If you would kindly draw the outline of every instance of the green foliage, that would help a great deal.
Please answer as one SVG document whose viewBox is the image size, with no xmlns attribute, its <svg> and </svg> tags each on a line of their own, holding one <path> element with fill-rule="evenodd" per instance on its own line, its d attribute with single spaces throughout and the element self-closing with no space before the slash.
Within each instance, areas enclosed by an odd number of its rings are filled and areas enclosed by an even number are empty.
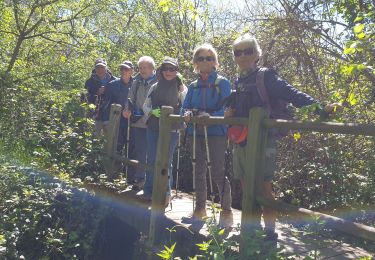
<svg viewBox="0 0 375 260">
<path fill-rule="evenodd" d="M 38 165 L 56 174 L 66 174 L 84 177 L 93 173 L 99 164 L 98 154 L 100 150 L 101 145 L 99 141 L 92 138 L 93 122 L 89 119 L 85 117 L 86 110 L 80 102 L 80 91 L 64 91 L 40 90 L 23 86 L 18 86 L 18 88 L 7 92 L 7 106 L 3 107 L 2 122 L 11 122 L 6 124 L 0 124 L 2 131 L 3 145 L 9 148 L 18 145 L 23 146 L 28 156 L 28 161 L 35 165 Z M 13 103 L 8 103 L 10 99 Z M 17 119 L 22 117 L 22 121 Z"/>
<path fill-rule="evenodd" d="M 164 247 L 165 249 L 161 251 L 161 252 L 157 254 L 159 256 L 163 259 L 176 259 L 173 256 L 174 251 L 176 244 L 175 242 L 171 247 L 165 246 Z"/>
<path fill-rule="evenodd" d="M 215 211 L 217 214 L 217 209 L 213 208 L 214 215 L 205 219 L 206 224 L 210 235 L 209 240 L 203 243 L 197 245 L 199 249 L 202 253 L 205 259 L 236 259 L 239 257 L 229 250 L 233 247 L 238 246 L 237 242 L 233 240 L 229 239 L 225 239 L 226 235 L 225 230 L 219 227 L 215 217 Z"/>
<path fill-rule="evenodd" d="M 33 172 L 33 170 L 9 166 L 3 163 L 4 158 L 1 158 L 2 164 L 0 168 L 0 207 L 3 213 L 0 221 L 1 247 L 6 249 L 0 252 L 0 256 L 10 259 L 20 258 L 22 254 L 27 259 L 82 259 L 90 256 L 99 223 L 106 211 L 102 206 L 98 206 L 90 194 L 82 192 L 68 184 L 56 181 L 52 177 Z"/>
<path fill-rule="evenodd" d="M 86 117 L 89 106 L 81 101 L 84 82 L 91 74 L 93 62 L 97 57 L 104 57 L 115 74 L 119 63 L 125 59 L 135 62 L 143 55 L 153 56 L 157 64 L 166 55 L 178 58 L 186 85 L 196 77 L 192 68 L 192 52 L 195 46 L 206 41 L 212 43 L 219 53 L 219 72 L 234 82 L 237 72 L 232 56 L 231 46 L 234 40 L 245 31 L 257 36 L 264 54 L 259 64 L 274 68 L 295 87 L 319 99 L 322 103 L 341 102 L 344 106 L 344 111 L 333 119 L 341 122 L 374 123 L 375 116 L 374 23 L 374 11 L 373 1 L 336 0 L 322 1 L 285 1 L 280 5 L 263 1 L 261 6 L 247 0 L 239 11 L 232 4 L 221 8 L 208 4 L 215 1 L 169 0 L 131 1 L 105 0 L 60 1 L 33 0 L 29 1 L 0 1 L 0 152 L 9 154 L 29 164 L 43 168 L 65 180 L 77 177 L 108 186 L 124 187 L 124 180 L 120 178 L 116 183 L 111 183 L 105 178 L 100 160 L 102 141 L 92 138 L 93 121 Z M 279 164 L 276 186 L 279 196 L 286 201 L 312 209 L 325 210 L 339 214 L 342 209 L 356 210 L 374 204 L 375 176 L 374 139 L 339 135 L 324 135 L 297 132 L 281 141 Z M 213 239 L 201 246 L 219 257 L 224 257 L 228 245 L 222 238 L 219 230 L 211 230 Z M 18 191 L 14 197 L 7 197 L 17 213 L 30 217 L 30 212 L 16 210 L 23 205 L 18 199 L 34 197 L 37 191 L 30 187 L 24 187 L 20 190 L 10 184 Z M 43 237 L 48 249 L 65 247 L 62 243 L 68 236 L 64 228 L 54 227 L 49 236 Z M 311 116 L 314 106 L 297 110 L 297 117 L 303 120 L 317 120 Z M 9 241 L 8 234 L 0 231 L 0 256 L 5 242 L 7 246 L 15 241 Z M 188 173 L 191 166 L 188 156 L 180 163 Z M 7 180 L 15 183 L 24 181 L 22 174 L 15 174 L 17 178 Z M 372 224 L 374 219 L 369 219 L 364 215 L 357 218 L 366 223 Z M 34 204 L 36 212 L 45 210 L 39 205 Z M 6 218 L 14 226 L 13 218 Z M 166 251 L 173 251 L 171 244 Z M 25 226 L 26 217 L 20 223 Z M 251 252 L 257 252 L 255 244 Z M 1 204 L 6 202 L 0 197 Z"/>
</svg>

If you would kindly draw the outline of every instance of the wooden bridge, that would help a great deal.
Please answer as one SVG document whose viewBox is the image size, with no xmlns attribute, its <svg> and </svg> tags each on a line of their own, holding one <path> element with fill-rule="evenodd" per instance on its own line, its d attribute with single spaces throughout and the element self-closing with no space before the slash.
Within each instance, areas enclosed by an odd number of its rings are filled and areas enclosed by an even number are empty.
<svg viewBox="0 0 375 260">
<path fill-rule="evenodd" d="M 212 117 L 207 119 L 197 118 L 192 118 L 191 122 L 208 125 L 214 124 L 247 125 L 250 130 L 247 139 L 251 145 L 247 146 L 248 163 L 245 177 L 242 204 L 242 212 L 235 210 L 234 219 L 236 224 L 245 223 L 260 223 L 261 219 L 259 214 L 255 209 L 257 204 L 273 208 L 279 211 L 288 213 L 289 216 L 323 220 L 328 226 L 350 235 L 359 237 L 366 240 L 375 241 L 375 228 L 352 222 L 336 217 L 287 204 L 280 201 L 267 199 L 261 196 L 261 185 L 256 185 L 263 182 L 261 166 L 265 156 L 266 130 L 270 128 L 283 128 L 319 132 L 375 136 L 375 125 L 345 123 L 288 121 L 268 119 L 265 111 L 260 108 L 255 108 L 250 111 L 249 118 L 234 118 Z M 165 211 L 164 203 L 167 188 L 168 150 L 171 125 L 178 122 L 182 122 L 183 118 L 177 115 L 172 115 L 173 111 L 172 107 L 163 107 L 161 111 L 159 136 L 156 162 L 154 166 L 146 165 L 140 165 L 135 161 L 124 158 L 116 154 L 116 148 L 121 106 L 112 104 L 110 119 L 110 128 L 106 139 L 105 148 L 106 158 L 104 162 L 108 176 L 114 175 L 116 161 L 120 161 L 140 167 L 154 167 L 154 186 L 151 205 L 145 205 L 137 200 L 134 192 L 129 190 L 119 193 L 108 191 L 111 195 L 145 209 L 140 216 L 128 214 L 122 216 L 123 220 L 138 226 L 143 233 L 147 234 L 149 245 L 154 246 L 161 242 L 165 236 L 165 228 L 178 225 L 188 227 L 180 221 L 183 216 L 187 216 L 192 210 L 192 202 L 191 195 L 181 193 L 180 197 L 173 200 L 173 209 Z M 303 256 L 316 249 L 305 243 L 287 226 L 278 224 L 279 244 L 285 247 L 285 255 L 296 254 Z M 371 254 L 363 250 L 340 244 L 338 241 L 330 240 L 331 246 L 319 249 L 320 253 L 320 259 L 356 259 L 363 256 L 371 256 Z M 253 225 L 242 225 L 227 236 L 238 235 L 240 245 L 239 250 L 243 260 L 244 256 L 246 246 L 244 237 L 252 231 Z M 190 233 L 184 228 L 179 232 L 184 239 L 176 239 L 179 243 L 193 242 L 188 238 Z M 195 230 L 196 235 L 207 236 L 207 230 L 202 228 Z M 90 187 L 95 190 L 100 187 Z M 190 248 L 191 244 L 185 247 Z"/>
</svg>

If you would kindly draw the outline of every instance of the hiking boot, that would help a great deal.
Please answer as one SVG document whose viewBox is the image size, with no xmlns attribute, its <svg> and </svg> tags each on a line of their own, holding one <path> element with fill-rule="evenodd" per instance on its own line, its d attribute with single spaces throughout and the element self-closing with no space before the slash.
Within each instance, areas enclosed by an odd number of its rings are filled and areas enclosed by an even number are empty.
<svg viewBox="0 0 375 260">
<path fill-rule="evenodd" d="M 206 209 L 204 208 L 202 209 L 195 209 L 192 215 L 192 218 L 195 219 L 199 220 L 203 220 L 203 218 L 207 216 Z"/>
<path fill-rule="evenodd" d="M 231 228 L 233 224 L 233 214 L 232 210 L 223 210 L 220 212 L 219 225 L 220 226 L 226 228 Z"/>
<path fill-rule="evenodd" d="M 143 194 L 143 191 L 141 191 L 137 193 L 136 196 L 137 200 L 138 200 L 143 203 L 147 204 L 151 203 L 152 199 L 151 193 L 150 195 L 147 195 Z"/>
<path fill-rule="evenodd" d="M 137 191 L 138 191 L 142 190 L 145 183 L 145 180 L 143 179 L 138 179 L 140 180 L 136 180 L 132 187 L 132 190 Z"/>
<path fill-rule="evenodd" d="M 273 230 L 265 230 L 264 233 L 265 231 L 265 236 L 264 241 L 268 243 L 271 247 L 275 247 L 275 248 L 277 247 L 278 233 L 277 233 Z"/>
</svg>

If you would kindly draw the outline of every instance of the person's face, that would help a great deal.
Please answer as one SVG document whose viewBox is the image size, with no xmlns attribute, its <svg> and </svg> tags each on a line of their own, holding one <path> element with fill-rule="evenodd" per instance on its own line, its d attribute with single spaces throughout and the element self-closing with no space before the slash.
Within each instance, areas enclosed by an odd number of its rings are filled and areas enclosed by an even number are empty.
<svg viewBox="0 0 375 260">
<path fill-rule="evenodd" d="M 142 78 L 146 80 L 152 76 L 153 74 L 154 69 L 152 65 L 153 64 L 151 64 L 147 62 L 141 62 L 139 65 L 139 71 Z"/>
<path fill-rule="evenodd" d="M 95 68 L 95 72 L 98 77 L 102 79 L 103 78 L 105 77 L 106 73 L 106 67 L 102 66 L 96 66 Z"/>
<path fill-rule="evenodd" d="M 201 50 L 197 56 L 196 63 L 195 63 L 197 68 L 200 73 L 210 73 L 214 69 L 216 62 L 215 56 L 214 55 L 211 51 L 207 50 Z"/>
<path fill-rule="evenodd" d="M 178 71 L 177 67 L 174 66 L 169 64 L 164 64 L 161 69 L 162 74 L 165 80 L 172 80 L 176 78 Z"/>
<path fill-rule="evenodd" d="M 255 52 L 254 48 L 250 47 L 246 45 L 239 45 L 234 47 L 234 59 L 240 70 L 241 71 L 249 70 L 250 69 L 256 67 L 256 63 L 258 59 L 258 55 Z"/>
<path fill-rule="evenodd" d="M 128 82 L 133 73 L 133 70 L 131 68 L 123 67 L 124 66 L 120 67 L 120 76 L 123 81 Z"/>
</svg>

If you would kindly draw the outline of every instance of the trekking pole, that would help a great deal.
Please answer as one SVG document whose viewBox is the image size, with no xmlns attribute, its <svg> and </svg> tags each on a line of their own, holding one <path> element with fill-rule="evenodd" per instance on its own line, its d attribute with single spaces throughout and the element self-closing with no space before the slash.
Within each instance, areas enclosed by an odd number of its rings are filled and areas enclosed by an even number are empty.
<svg viewBox="0 0 375 260">
<path fill-rule="evenodd" d="M 214 201 L 213 186 L 212 179 L 211 168 L 211 164 L 209 150 L 208 142 L 207 127 L 208 126 L 204 125 L 204 130 L 205 142 L 207 157 L 207 163 L 209 176 L 210 188 L 210 195 L 212 203 L 213 206 Z"/>
<path fill-rule="evenodd" d="M 196 159 L 196 123 L 193 123 L 193 156 L 192 160 L 193 174 L 193 212 L 195 208 L 195 181 Z"/>
<path fill-rule="evenodd" d="M 128 117 L 127 120 L 128 125 L 127 126 L 127 131 L 126 148 L 126 158 L 129 159 L 129 153 L 130 137 L 130 117 Z M 126 163 L 125 172 L 125 177 L 127 181 L 128 179 L 128 163 Z"/>
<path fill-rule="evenodd" d="M 224 195 L 225 191 L 225 184 L 228 168 L 229 159 L 230 147 L 230 142 L 228 138 L 227 138 L 226 142 L 227 141 L 225 153 L 224 170 L 223 181 L 222 190 L 218 192 L 220 192 L 219 197 L 220 195 L 221 208 L 223 208 L 222 205 Z"/>
<path fill-rule="evenodd" d="M 126 148 L 126 158 L 129 159 L 129 154 L 130 136 L 130 130 L 131 124 L 130 115 L 127 119 L 127 123 L 128 123 L 127 127 L 127 131 Z M 131 105 L 131 101 L 130 98 L 128 98 L 125 106 L 125 110 L 130 110 Z M 126 163 L 125 170 L 125 176 L 127 183 L 128 181 L 128 163 Z"/>
<path fill-rule="evenodd" d="M 177 199 L 178 195 L 178 185 L 179 179 L 180 163 L 180 157 L 181 141 L 181 133 L 179 130 L 178 135 L 178 140 L 177 155 L 176 176 L 176 192 L 175 196 Z"/>
<path fill-rule="evenodd" d="M 96 109 L 95 114 L 95 119 L 98 119 L 100 112 L 100 108 L 102 101 L 102 95 L 97 95 L 96 101 L 95 104 L 96 106 L 95 111 Z"/>
</svg>

